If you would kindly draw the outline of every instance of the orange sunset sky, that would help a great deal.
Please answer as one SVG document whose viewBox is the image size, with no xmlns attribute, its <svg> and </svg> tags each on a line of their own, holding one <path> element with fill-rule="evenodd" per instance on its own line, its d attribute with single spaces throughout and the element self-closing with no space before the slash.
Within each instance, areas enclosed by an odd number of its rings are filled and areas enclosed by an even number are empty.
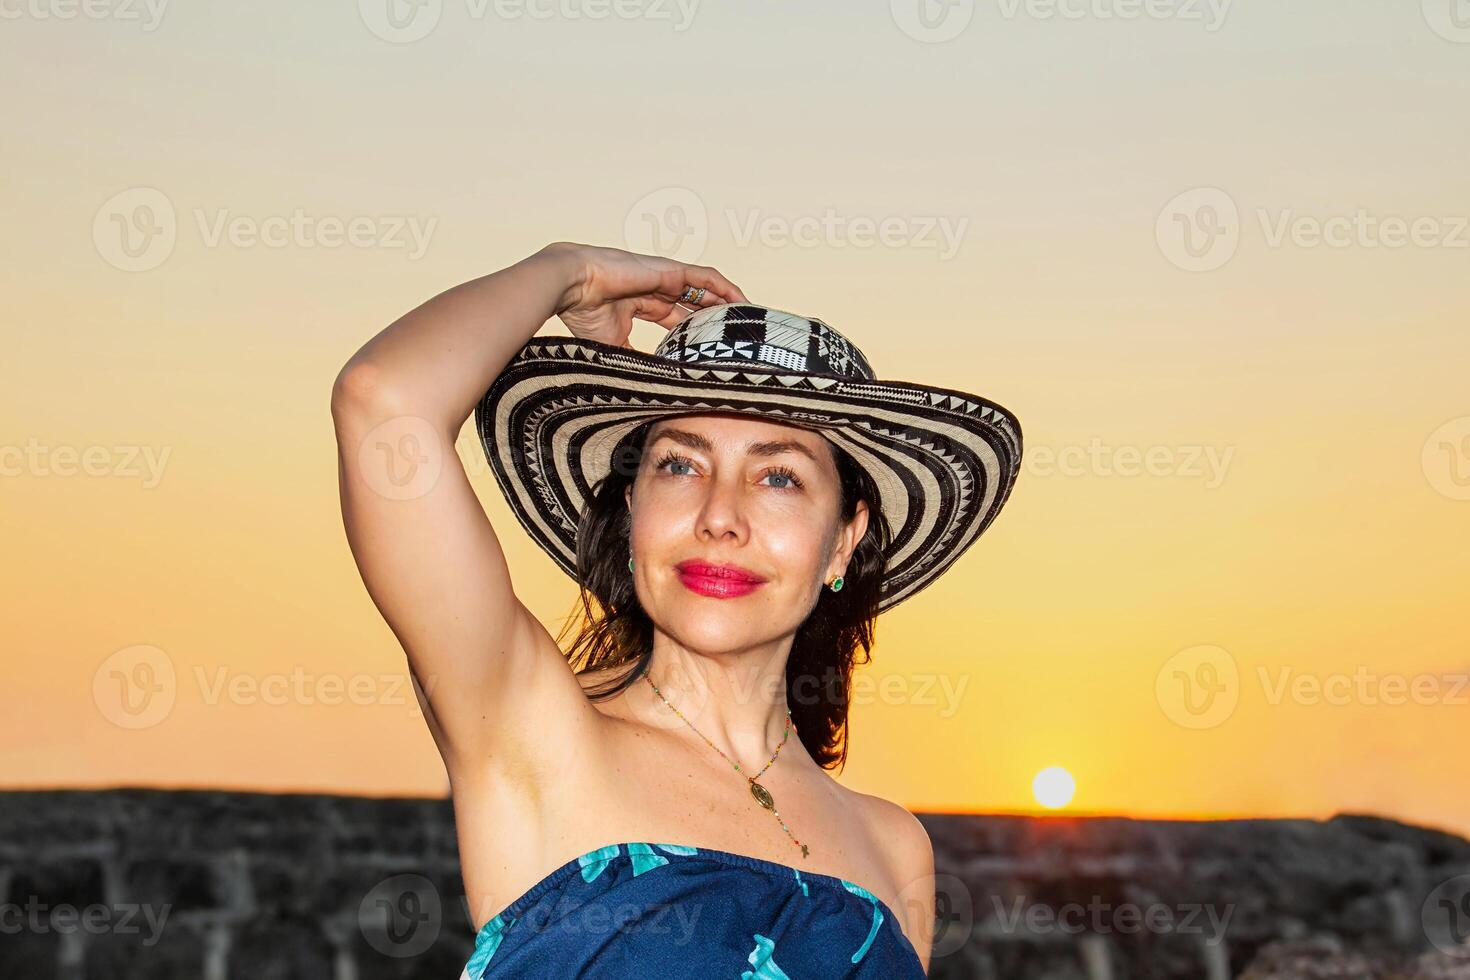
<svg viewBox="0 0 1470 980">
<path fill-rule="evenodd" d="M 6 710 L 0 714 L 0 788 L 144 786 L 443 795 L 447 778 L 407 685 L 403 656 L 360 582 L 341 525 L 329 390 L 339 367 L 371 334 L 442 289 L 503 267 L 556 238 L 615 246 L 715 265 L 756 301 L 826 319 L 861 346 L 881 376 L 977 392 L 1014 411 L 1026 438 L 1025 468 L 1001 517 L 946 577 L 880 619 L 873 663 L 861 671 L 844 783 L 920 810 L 1036 810 L 1032 777 L 1057 765 L 1077 779 L 1070 812 L 1165 816 L 1381 814 L 1470 834 L 1470 650 L 1463 631 L 1470 566 L 1470 170 L 1470 34 L 1441 2 L 1169 3 L 1134 18 L 1106 0 L 954 6 L 943 24 L 893 4 L 691 5 L 639 16 L 511 15 L 464 1 L 428 4 L 434 22 L 400 23 L 363 4 L 194 5 L 59 18 L 43 4 L 13 7 L 0 66 L 6 105 L 0 478 Z M 518 528 L 467 425 L 457 448 L 506 549 L 520 596 L 555 633 L 575 588 Z M 632 341 L 647 351 L 663 331 L 639 322 Z"/>
</svg>

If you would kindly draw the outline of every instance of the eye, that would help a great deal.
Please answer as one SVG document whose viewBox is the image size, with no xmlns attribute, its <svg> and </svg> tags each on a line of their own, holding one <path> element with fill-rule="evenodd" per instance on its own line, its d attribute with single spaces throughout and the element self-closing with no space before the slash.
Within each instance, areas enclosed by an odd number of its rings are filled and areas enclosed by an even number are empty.
<svg viewBox="0 0 1470 980">
<path fill-rule="evenodd" d="M 671 451 L 666 451 L 655 465 L 655 471 L 661 471 L 666 466 L 672 463 L 676 465 L 693 466 L 692 461 L 686 457 Z M 674 475 L 685 475 L 683 474 L 671 474 Z"/>
<path fill-rule="evenodd" d="M 772 489 L 793 492 L 804 488 L 804 484 L 790 468 L 783 466 L 768 468 L 762 475 L 762 479 L 773 477 L 786 481 L 786 485 L 773 485 Z M 684 466 L 692 468 L 694 464 L 689 458 L 668 449 L 658 460 L 655 465 L 655 471 L 659 472 L 670 466 Z M 691 474 L 670 471 L 671 476 L 682 476 Z"/>
<path fill-rule="evenodd" d="M 794 490 L 801 489 L 804 485 L 794 472 L 788 468 L 783 466 L 768 469 L 763 476 L 768 477 L 774 476 L 788 481 L 791 486 L 784 486 L 776 487 L 776 489 L 787 490 Z"/>
</svg>

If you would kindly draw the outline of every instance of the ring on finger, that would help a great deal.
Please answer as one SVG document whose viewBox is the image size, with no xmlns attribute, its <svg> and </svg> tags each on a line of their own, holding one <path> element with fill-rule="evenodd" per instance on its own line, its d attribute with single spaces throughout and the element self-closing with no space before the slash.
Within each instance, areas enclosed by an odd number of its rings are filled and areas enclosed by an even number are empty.
<svg viewBox="0 0 1470 980">
<path fill-rule="evenodd" d="M 688 286 L 680 298 L 680 302 L 688 304 L 697 304 L 700 300 L 706 291 L 706 287 L 698 287 Z"/>
</svg>

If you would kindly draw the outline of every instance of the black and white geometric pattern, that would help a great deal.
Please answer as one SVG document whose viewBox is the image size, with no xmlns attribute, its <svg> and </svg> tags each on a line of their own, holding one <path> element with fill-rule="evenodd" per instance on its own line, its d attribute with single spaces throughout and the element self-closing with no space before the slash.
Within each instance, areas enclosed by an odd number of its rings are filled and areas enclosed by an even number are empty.
<svg viewBox="0 0 1470 980">
<path fill-rule="evenodd" d="M 840 334 L 820 320 L 749 304 L 728 304 L 698 310 L 670 331 L 654 349 L 654 356 L 707 363 L 766 364 L 786 370 L 849 377 L 876 378 L 863 353 Z"/>
<path fill-rule="evenodd" d="M 1021 427 L 1011 412 L 978 395 L 916 383 L 879 380 L 861 350 L 824 322 L 753 304 L 727 304 L 699 309 L 670 331 L 651 354 L 570 337 L 533 337 L 495 380 L 475 410 L 476 429 L 498 483 L 522 526 L 568 575 L 575 578 L 575 534 L 583 503 L 611 466 L 611 450 L 628 431 L 651 418 L 714 411 L 743 412 L 814 429 L 845 450 L 874 477 L 892 533 L 879 605 L 882 612 L 920 591 L 956 561 L 992 522 L 1011 493 L 1021 465 Z"/>
</svg>

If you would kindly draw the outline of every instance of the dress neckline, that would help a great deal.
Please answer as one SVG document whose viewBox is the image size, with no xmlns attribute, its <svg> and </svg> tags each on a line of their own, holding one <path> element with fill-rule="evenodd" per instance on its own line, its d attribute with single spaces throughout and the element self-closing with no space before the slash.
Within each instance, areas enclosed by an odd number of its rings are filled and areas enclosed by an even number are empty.
<svg viewBox="0 0 1470 980">
<path fill-rule="evenodd" d="M 917 951 L 893 911 L 876 893 L 860 884 L 838 876 L 805 871 L 794 866 L 750 855 L 697 845 L 664 842 L 618 841 L 600 845 L 571 858 L 547 874 L 488 920 L 477 932 L 477 936 L 492 927 L 502 927 L 509 917 L 520 915 L 525 906 L 559 883 L 574 871 L 580 871 L 582 861 L 589 855 L 614 848 L 623 854 L 630 845 L 645 845 L 654 847 L 689 848 L 695 853 L 676 856 L 683 860 L 702 857 L 726 864 L 781 877 L 788 877 L 799 883 L 813 883 L 839 889 L 870 901 L 882 912 L 884 919 L 892 924 L 893 930 L 917 959 Z M 858 894 L 852 890 L 857 889 L 863 894 Z"/>
</svg>

